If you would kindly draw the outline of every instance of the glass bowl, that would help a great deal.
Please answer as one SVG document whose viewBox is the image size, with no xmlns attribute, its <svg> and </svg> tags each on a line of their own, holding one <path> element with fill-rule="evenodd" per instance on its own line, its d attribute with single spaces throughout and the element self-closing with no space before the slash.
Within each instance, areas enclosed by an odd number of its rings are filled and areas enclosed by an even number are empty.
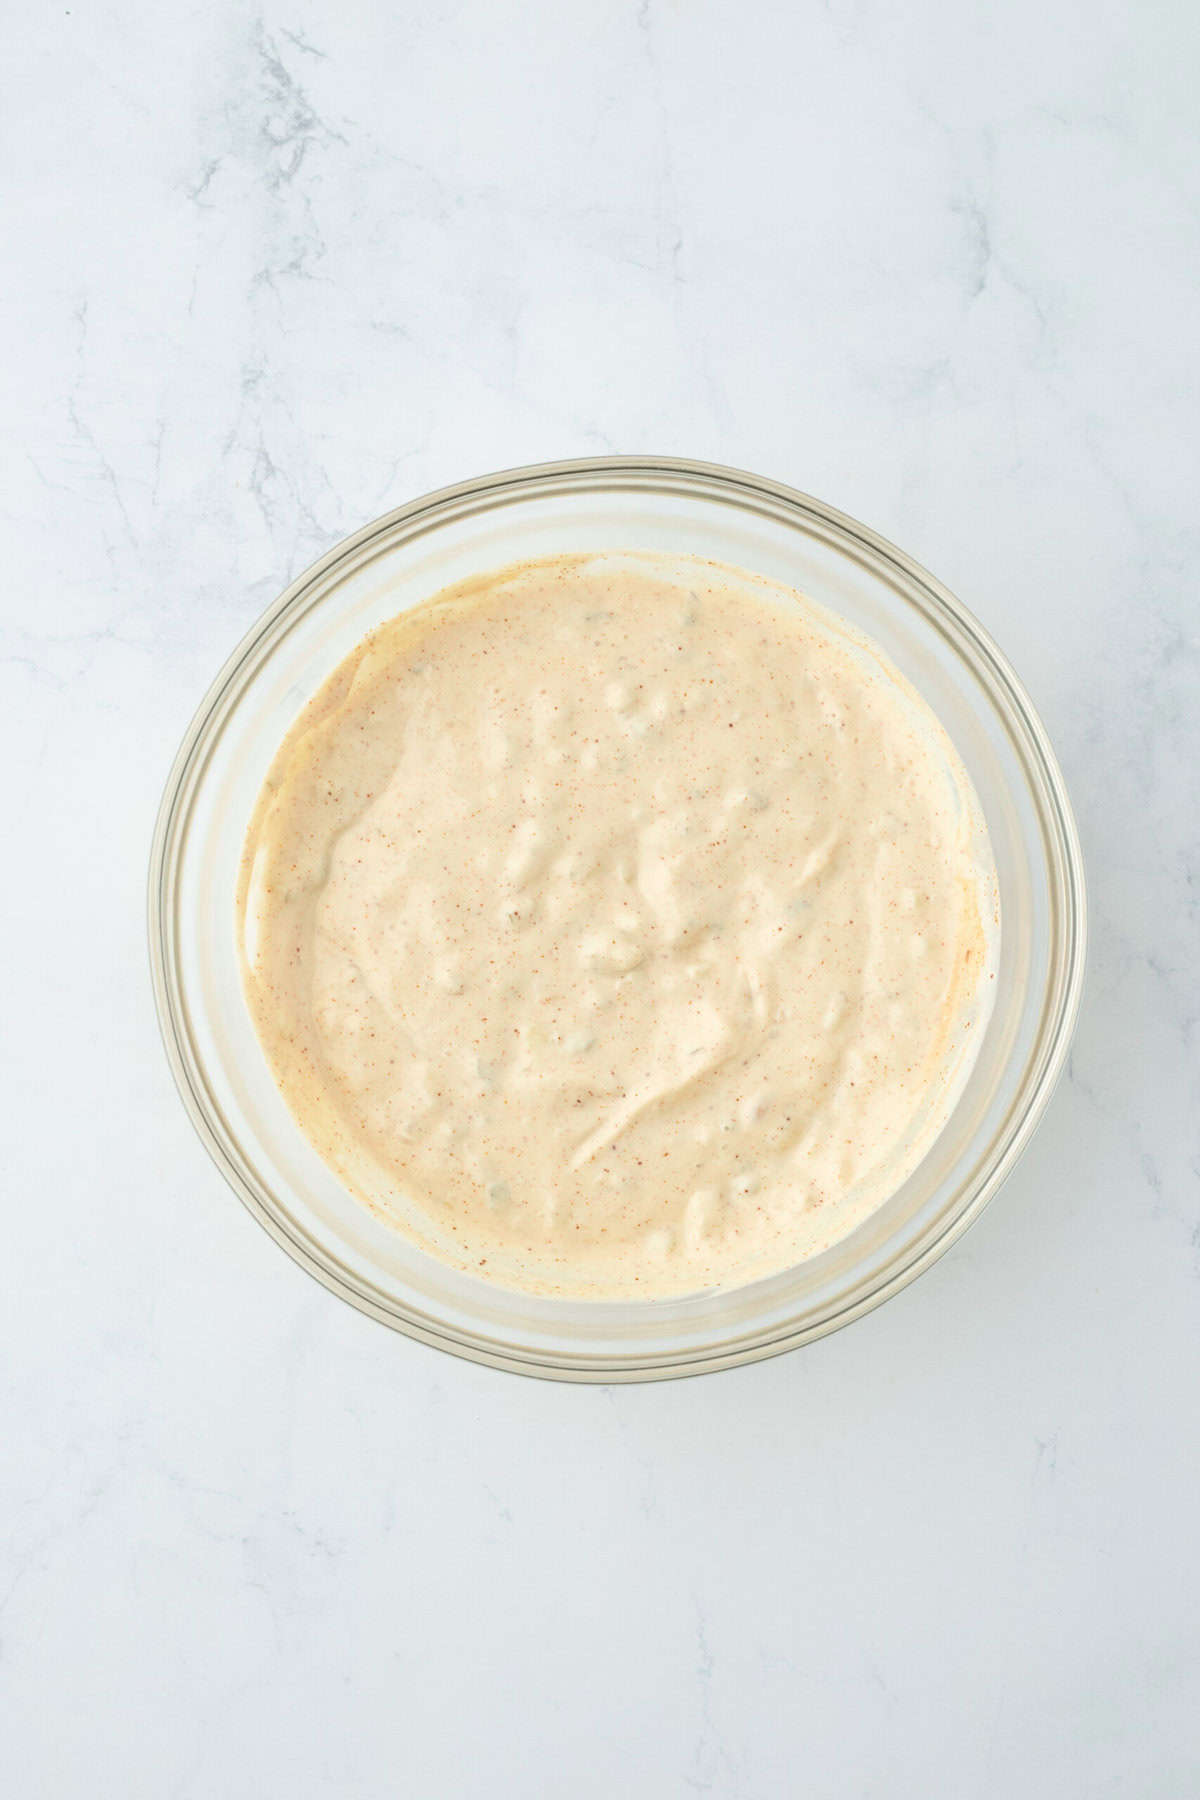
<svg viewBox="0 0 1200 1800">
<path fill-rule="evenodd" d="M 149 877 L 149 938 L 156 1003 L 171 1069 L 196 1129 L 236 1193 L 298 1263 L 359 1309 L 424 1342 L 510 1371 L 598 1383 L 682 1376 L 763 1358 L 832 1331 L 888 1298 L 946 1250 L 994 1195 L 1032 1135 L 1065 1060 L 1082 987 L 1086 904 L 1080 848 L 1063 780 L 1039 719 L 1006 659 L 958 600 L 906 555 L 854 520 L 783 485 L 736 470 L 662 457 L 575 460 L 485 476 L 416 500 L 358 531 L 293 583 L 244 638 L 207 693 L 174 761 L 157 821 Z M 914 1173 L 879 1211 L 824 1254 L 750 1286 L 671 1299 L 619 1303 L 542 1298 L 501 1288 L 439 1264 L 349 1195 L 304 1138 L 275 1086 L 243 1000 L 235 935 L 235 887 L 245 828 L 274 753 L 302 706 L 371 627 L 465 577 L 523 559 L 572 551 L 636 551 L 700 555 L 797 587 L 871 636 L 919 690 L 952 736 L 981 801 L 995 855 L 1002 922 L 995 1000 L 975 1064 L 947 1123 Z"/>
</svg>

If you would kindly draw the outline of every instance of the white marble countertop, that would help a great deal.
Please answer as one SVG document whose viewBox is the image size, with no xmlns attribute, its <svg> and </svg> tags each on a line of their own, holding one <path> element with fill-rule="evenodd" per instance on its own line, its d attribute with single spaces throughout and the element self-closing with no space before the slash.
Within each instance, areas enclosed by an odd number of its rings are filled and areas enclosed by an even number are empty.
<svg viewBox="0 0 1200 1800">
<path fill-rule="evenodd" d="M 425 0 L 387 5 L 110 3 L 14 16 L 6 67 L 5 494 L 0 715 L 9 802 L 3 1103 L 6 1234 L 0 1504 L 0 1761 L 12 1796 L 478 1800 L 953 1796 L 955 1800 L 1171 1800 L 1200 1791 L 1196 1355 L 1200 1318 L 1197 609 L 1200 193 L 1195 9 L 1180 0 L 1106 6 L 686 0 Z M 1041 706 L 1078 806 L 1094 906 L 1092 971 L 1071 1069 L 1028 1156 L 985 1218 L 926 1277 L 865 1321 L 803 1352 L 722 1377 L 618 1391 L 565 1389 L 458 1364 L 363 1319 L 298 1271 L 239 1207 L 191 1133 L 156 1039 L 143 942 L 143 882 L 153 815 L 175 743 L 218 663 L 283 582 L 343 534 L 408 496 L 491 467 L 603 450 L 657 450 L 734 463 L 795 483 L 870 522 L 933 567 L 1000 638 Z"/>
</svg>

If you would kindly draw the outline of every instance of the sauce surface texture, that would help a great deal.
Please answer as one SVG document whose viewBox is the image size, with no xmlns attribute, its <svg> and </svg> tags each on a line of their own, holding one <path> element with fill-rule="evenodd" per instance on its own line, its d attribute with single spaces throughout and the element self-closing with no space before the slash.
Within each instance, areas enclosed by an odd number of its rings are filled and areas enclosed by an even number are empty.
<svg viewBox="0 0 1200 1800">
<path fill-rule="evenodd" d="M 245 993 L 272 1072 L 303 1132 L 350 1189 L 436 1257 L 506 1286 L 575 1298 L 659 1297 L 739 1284 L 786 1268 L 834 1244 L 896 1191 L 939 1130 L 981 1038 L 994 950 L 995 877 L 968 776 L 933 713 L 867 640 L 792 593 L 720 565 L 634 555 L 561 558 L 517 566 L 447 593 L 376 629 L 338 668 L 296 723 L 274 761 L 247 836 L 239 902 Z"/>
</svg>

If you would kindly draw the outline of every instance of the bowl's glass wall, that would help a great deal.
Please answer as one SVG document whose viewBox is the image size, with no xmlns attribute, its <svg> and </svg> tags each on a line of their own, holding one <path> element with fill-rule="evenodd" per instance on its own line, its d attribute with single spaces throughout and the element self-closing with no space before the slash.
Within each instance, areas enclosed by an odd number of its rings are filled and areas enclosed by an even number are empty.
<svg viewBox="0 0 1200 1800">
<path fill-rule="evenodd" d="M 256 628 L 218 678 L 180 752 L 160 817 L 151 876 L 151 953 L 168 1054 L 200 1132 L 242 1196 L 302 1263 L 348 1298 L 396 1326 L 465 1354 L 534 1372 L 600 1379 L 683 1373 L 768 1353 L 832 1328 L 885 1296 L 938 1252 L 989 1199 L 1031 1131 L 1065 1052 L 1083 965 L 1083 903 L 1077 844 L 1061 781 L 1035 715 L 1002 659 L 962 608 L 915 565 L 861 527 L 790 491 L 727 470 L 629 459 L 513 472 L 432 496 L 369 527 L 303 576 Z M 879 1213 L 826 1255 L 749 1288 L 673 1301 L 621 1305 L 544 1300 L 499 1289 L 434 1263 L 353 1200 L 305 1141 L 277 1092 L 242 1000 L 234 927 L 234 893 L 244 830 L 274 753 L 298 711 L 369 628 L 461 578 L 524 558 L 583 550 L 642 550 L 711 557 L 797 587 L 873 637 L 931 704 L 954 740 L 982 803 L 995 855 L 1002 919 L 996 998 L 980 1052 L 948 1124 L 914 1175 Z"/>
</svg>

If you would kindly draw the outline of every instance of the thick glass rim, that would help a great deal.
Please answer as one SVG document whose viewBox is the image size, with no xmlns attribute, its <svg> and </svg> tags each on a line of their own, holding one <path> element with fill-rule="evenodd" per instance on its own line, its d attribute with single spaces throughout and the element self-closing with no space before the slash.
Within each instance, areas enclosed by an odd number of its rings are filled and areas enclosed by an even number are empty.
<svg viewBox="0 0 1200 1800">
<path fill-rule="evenodd" d="M 1081 998 L 1086 954 L 1086 899 L 1081 848 L 1068 794 L 1049 739 L 1022 683 L 990 635 L 947 588 L 907 554 L 862 523 L 785 484 L 733 468 L 681 458 L 631 455 L 566 460 L 493 473 L 432 492 L 387 513 L 340 542 L 290 584 L 245 635 L 217 675 L 188 726 L 166 782 L 153 836 L 147 893 L 150 967 L 160 1030 L 172 1075 L 193 1125 L 218 1168 L 250 1212 L 307 1272 L 369 1316 L 432 1346 L 512 1372 L 590 1383 L 659 1379 L 711 1371 L 774 1355 L 837 1330 L 898 1292 L 948 1249 L 996 1194 L 1030 1141 L 1065 1064 Z M 479 1333 L 449 1328 L 414 1305 L 404 1307 L 298 1230 L 247 1163 L 207 1081 L 191 1034 L 179 968 L 178 871 L 191 807 L 216 741 L 241 689 L 289 627 L 326 593 L 331 574 L 345 575 L 377 550 L 381 539 L 407 544 L 431 528 L 520 499 L 640 488 L 716 501 L 802 524 L 866 565 L 902 577 L 905 596 L 966 661 L 987 691 L 1021 727 L 1010 741 L 1037 802 L 1038 823 L 1051 884 L 1055 951 L 1037 1035 L 1025 1063 L 1020 1093 L 995 1137 L 986 1164 L 937 1233 L 823 1317 L 749 1332 L 695 1349 L 637 1357 L 518 1348 Z"/>
</svg>

